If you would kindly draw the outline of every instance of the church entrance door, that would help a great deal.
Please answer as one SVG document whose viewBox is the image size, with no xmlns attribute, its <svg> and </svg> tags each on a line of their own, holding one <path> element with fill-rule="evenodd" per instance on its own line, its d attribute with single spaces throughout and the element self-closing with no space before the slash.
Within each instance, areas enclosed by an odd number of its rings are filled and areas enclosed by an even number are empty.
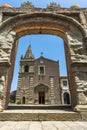
<svg viewBox="0 0 87 130">
<path fill-rule="evenodd" d="M 25 97 L 23 97 L 22 100 L 22 104 L 25 104 Z"/>
<path fill-rule="evenodd" d="M 68 93 L 66 91 L 64 94 L 64 104 L 70 104 L 70 98 Z"/>
<path fill-rule="evenodd" d="M 45 104 L 45 92 L 39 92 L 39 104 Z"/>
</svg>

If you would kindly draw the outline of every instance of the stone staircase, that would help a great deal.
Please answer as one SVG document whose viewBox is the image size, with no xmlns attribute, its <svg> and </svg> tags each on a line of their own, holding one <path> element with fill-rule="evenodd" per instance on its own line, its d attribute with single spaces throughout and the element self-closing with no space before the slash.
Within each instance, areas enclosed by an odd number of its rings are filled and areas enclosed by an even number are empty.
<svg viewBox="0 0 87 130">
<path fill-rule="evenodd" d="M 10 112 L 12 111 L 5 111 L 1 113 L 0 114 L 0 121 L 81 121 L 81 117 L 80 117 L 79 113 L 71 112 L 56 112 L 55 114 L 55 111 L 51 112 L 53 111 L 49 112 L 51 111 L 47 112 L 40 111 L 42 112 L 37 111 L 39 112 L 34 111 L 30 112 L 31 111 L 27 111 L 27 112 L 23 110 L 24 111 L 17 110 L 19 111 Z"/>
<path fill-rule="evenodd" d="M 49 105 L 28 105 L 30 106 L 26 105 L 9 105 L 8 108 L 8 110 L 4 110 L 1 114 L 0 112 L 0 121 L 79 121 L 83 120 L 81 113 L 71 111 L 71 106 L 66 106 L 66 108 L 64 104 L 64 106 L 53 105 L 55 106 L 51 105 L 53 106 Z"/>
</svg>

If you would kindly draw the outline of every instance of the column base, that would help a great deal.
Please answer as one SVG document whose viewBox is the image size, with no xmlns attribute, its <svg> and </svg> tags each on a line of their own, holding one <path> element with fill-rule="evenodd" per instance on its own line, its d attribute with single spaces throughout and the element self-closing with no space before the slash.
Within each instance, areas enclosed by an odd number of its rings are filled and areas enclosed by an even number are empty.
<svg viewBox="0 0 87 130">
<path fill-rule="evenodd" d="M 2 111 L 4 110 L 2 106 L 0 106 L 0 112 L 4 112 Z"/>
<path fill-rule="evenodd" d="M 1 99 L 0 101 L 0 112 L 3 112 L 4 108 L 3 110 Z"/>
<path fill-rule="evenodd" d="M 77 105 L 74 109 L 74 111 L 79 112 L 87 112 L 87 105 Z"/>
</svg>

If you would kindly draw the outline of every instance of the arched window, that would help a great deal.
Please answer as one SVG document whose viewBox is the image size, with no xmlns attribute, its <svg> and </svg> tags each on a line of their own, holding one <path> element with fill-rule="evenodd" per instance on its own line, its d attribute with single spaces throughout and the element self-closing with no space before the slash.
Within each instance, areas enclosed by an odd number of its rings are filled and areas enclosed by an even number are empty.
<svg viewBox="0 0 87 130">
<path fill-rule="evenodd" d="M 65 92 L 63 95 L 64 100 L 64 104 L 70 104 L 70 98 L 69 93 Z"/>
<path fill-rule="evenodd" d="M 29 72 L 29 66 L 27 64 L 24 68 L 24 72 Z"/>
</svg>

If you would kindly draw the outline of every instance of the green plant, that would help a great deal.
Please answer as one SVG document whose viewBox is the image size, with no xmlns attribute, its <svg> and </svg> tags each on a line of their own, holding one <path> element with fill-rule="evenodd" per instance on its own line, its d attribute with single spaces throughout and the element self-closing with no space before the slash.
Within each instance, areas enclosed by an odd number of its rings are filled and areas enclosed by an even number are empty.
<svg viewBox="0 0 87 130">
<path fill-rule="evenodd" d="M 21 104 L 21 102 L 20 101 L 16 101 L 16 104 Z"/>
</svg>

